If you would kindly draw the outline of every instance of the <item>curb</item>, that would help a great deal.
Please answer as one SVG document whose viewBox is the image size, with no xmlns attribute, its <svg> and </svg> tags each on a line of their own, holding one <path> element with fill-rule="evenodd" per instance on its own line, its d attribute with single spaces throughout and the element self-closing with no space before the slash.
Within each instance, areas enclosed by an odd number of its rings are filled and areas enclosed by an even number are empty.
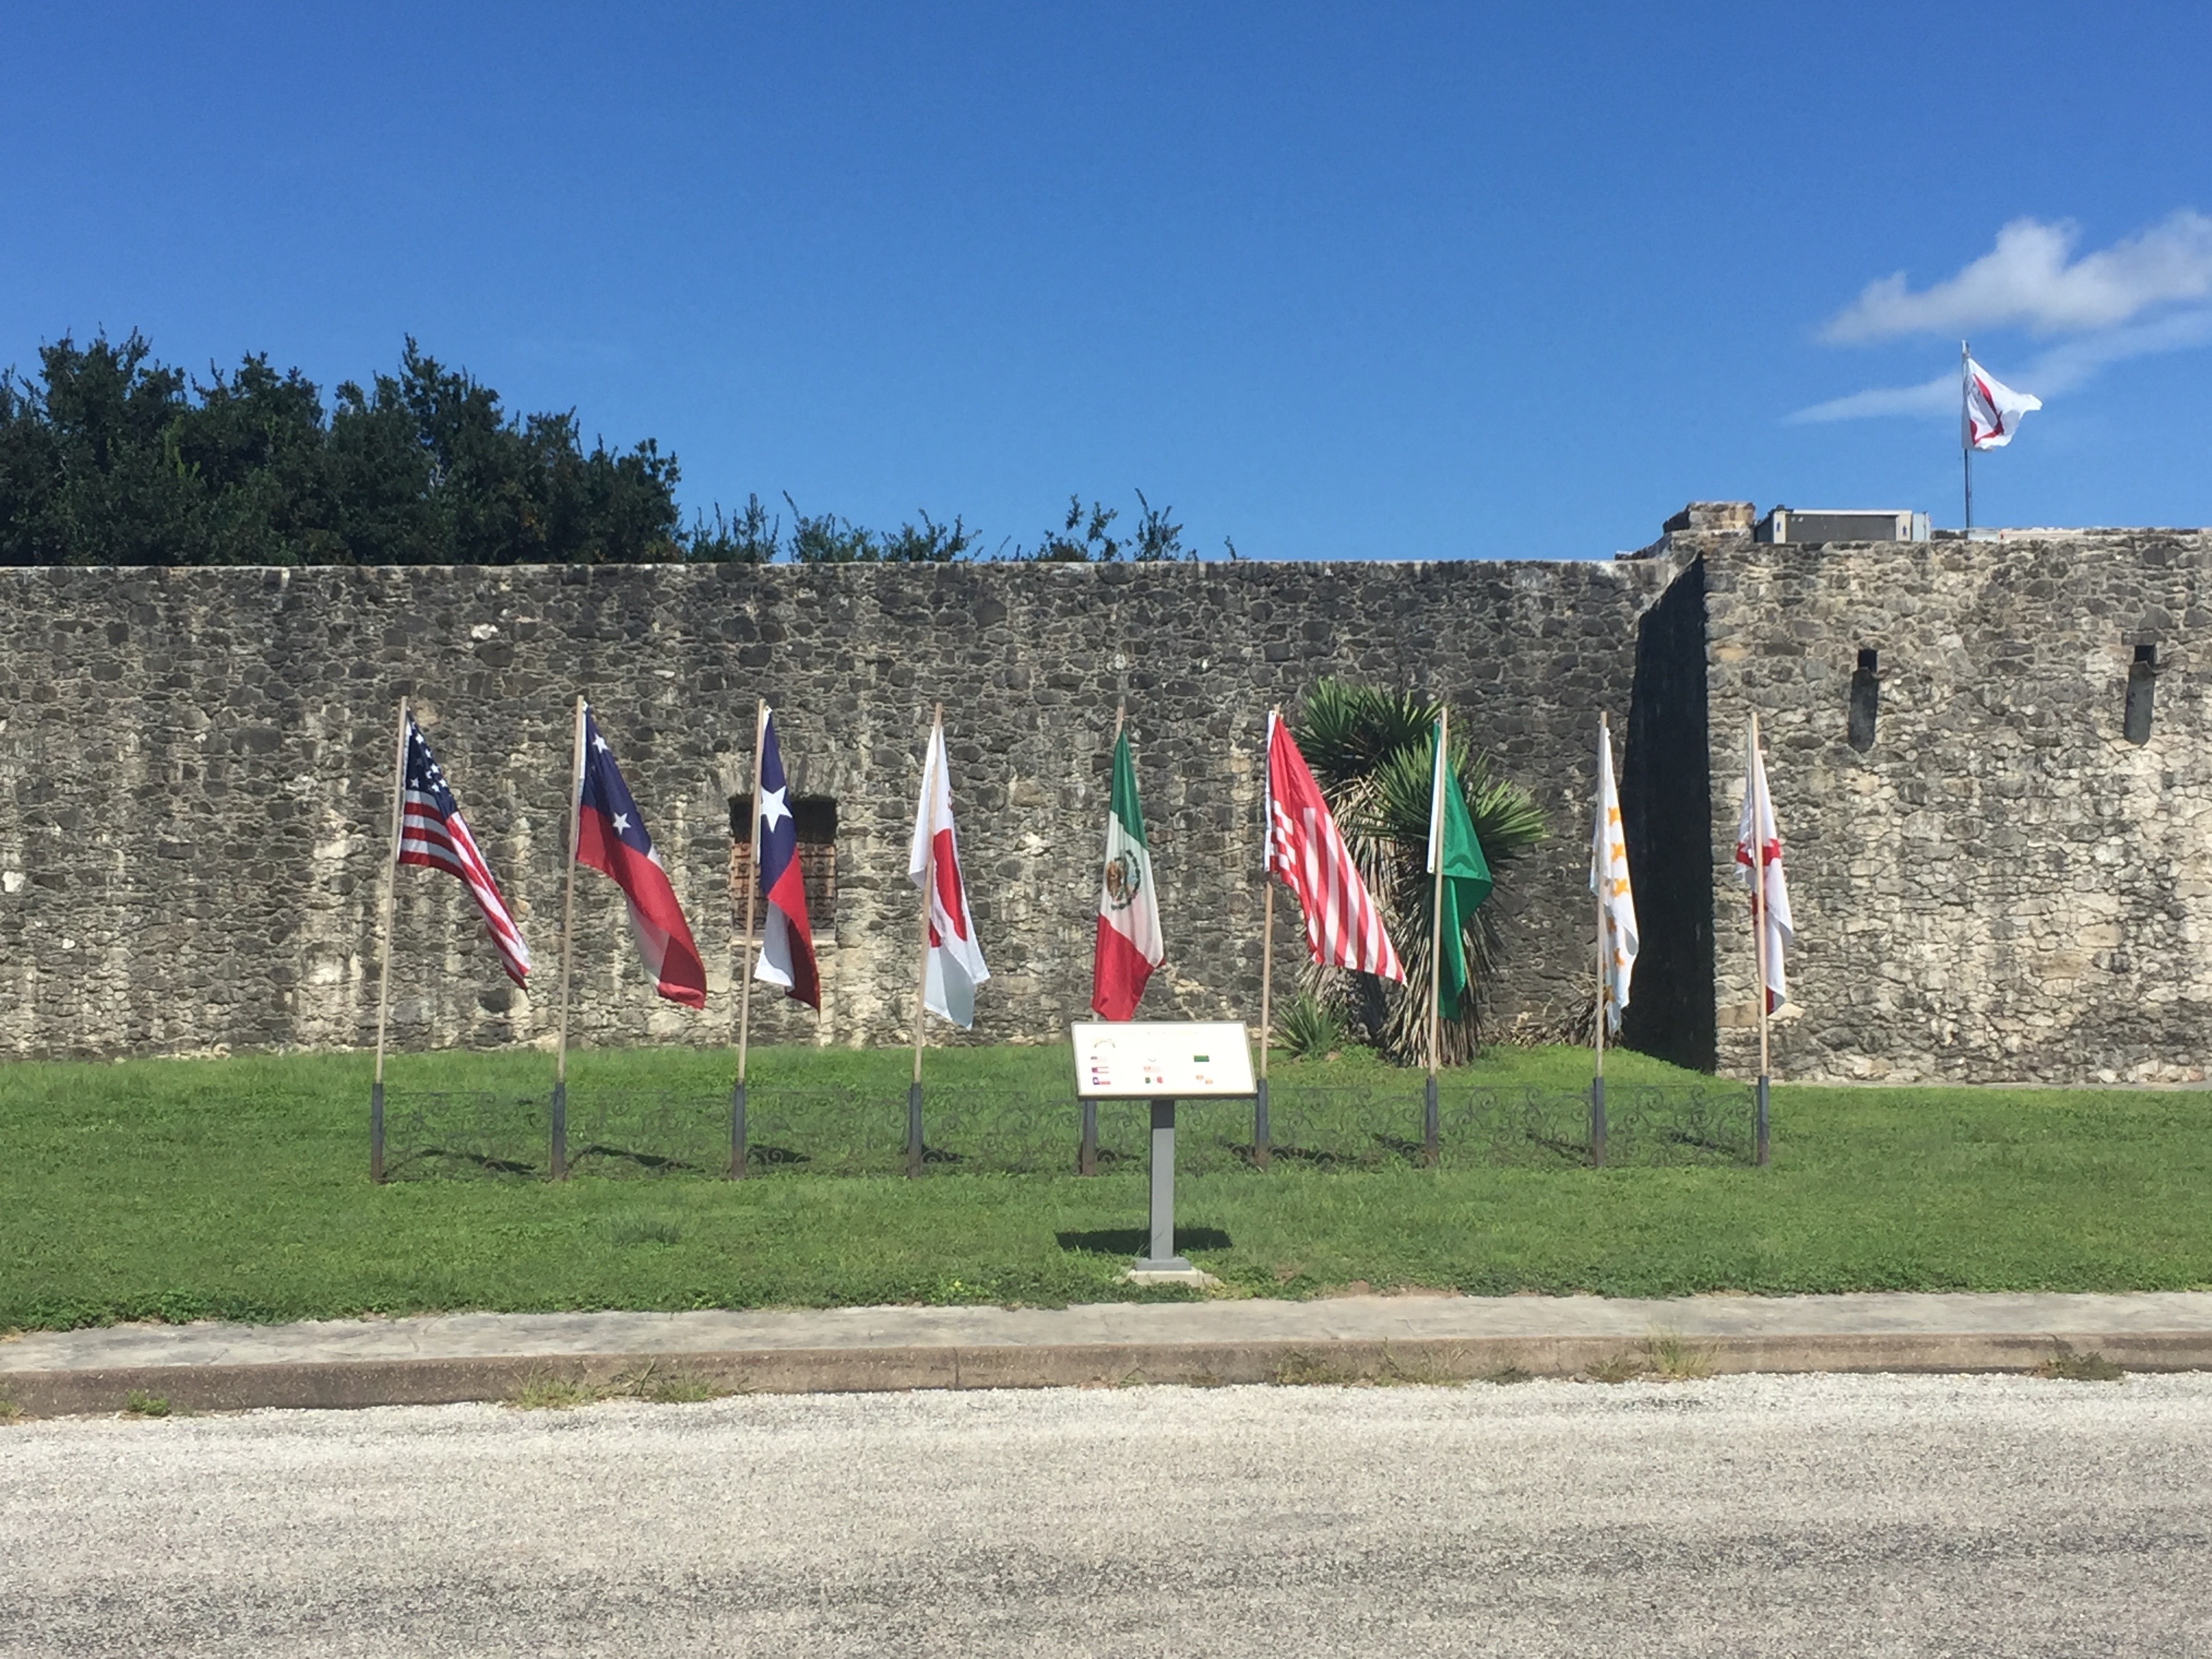
<svg viewBox="0 0 2212 1659">
<path fill-rule="evenodd" d="M 1644 1343 L 1616 1336 L 1504 1336 L 1447 1340 L 890 1346 L 678 1352 L 578 1353 L 0 1371 L 0 1397 L 27 1418 L 118 1413 L 133 1391 L 161 1397 L 174 1410 L 323 1409 L 505 1401 L 530 1386 L 555 1381 L 616 1391 L 648 1372 L 714 1393 L 797 1394 L 1141 1385 L 1446 1383 L 1511 1376 L 1573 1377 L 1643 1352 Z M 2025 1371 L 2064 1353 L 2097 1353 L 2127 1370 L 2212 1370 L 2212 1330 L 2159 1333 L 1930 1333 L 1720 1335 L 1678 1339 L 1711 1373 L 1955 1373 Z"/>
</svg>

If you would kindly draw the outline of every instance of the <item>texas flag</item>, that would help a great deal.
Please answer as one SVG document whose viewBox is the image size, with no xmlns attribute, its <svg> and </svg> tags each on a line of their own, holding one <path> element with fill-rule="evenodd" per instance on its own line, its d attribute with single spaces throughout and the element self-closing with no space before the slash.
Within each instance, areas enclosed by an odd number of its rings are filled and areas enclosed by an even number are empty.
<svg viewBox="0 0 2212 1659">
<path fill-rule="evenodd" d="M 820 1011 L 820 990 L 799 859 L 796 828 L 788 799 L 788 786 L 770 711 L 763 707 L 761 720 L 759 784 L 756 843 L 760 895 L 766 907 L 763 940 L 753 977 L 784 988 L 788 997 Z"/>
<path fill-rule="evenodd" d="M 941 721 L 933 725 L 909 855 L 909 878 L 925 895 L 927 909 L 927 948 L 924 981 L 925 1008 L 964 1028 L 973 1027 L 975 987 L 989 977 L 975 935 L 959 866 L 951 810 L 946 751 Z"/>
<path fill-rule="evenodd" d="M 577 811 L 576 861 L 610 876 L 623 890 L 645 965 L 654 976 L 659 995 L 697 1010 L 705 1007 L 706 981 L 702 962 L 668 878 L 609 747 L 587 706 L 584 712 L 585 757 Z"/>
</svg>

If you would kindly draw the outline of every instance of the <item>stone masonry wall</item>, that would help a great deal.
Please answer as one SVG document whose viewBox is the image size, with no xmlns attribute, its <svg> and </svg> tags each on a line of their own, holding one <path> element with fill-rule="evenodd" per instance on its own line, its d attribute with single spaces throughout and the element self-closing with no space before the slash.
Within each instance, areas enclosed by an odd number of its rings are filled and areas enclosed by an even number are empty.
<svg viewBox="0 0 2212 1659">
<path fill-rule="evenodd" d="M 795 793 L 833 795 L 838 811 L 835 927 L 823 927 L 823 1019 L 769 1000 L 755 1008 L 763 1041 L 895 1042 L 910 1020 L 915 902 L 902 866 L 930 704 L 944 701 L 964 858 L 992 981 L 980 998 L 978 1039 L 1048 1038 L 1085 1012 L 1113 709 L 1126 694 L 1159 879 L 1170 960 L 1145 1001 L 1147 1015 L 1256 1017 L 1258 752 L 1264 712 L 1330 672 L 1444 691 L 1469 732 L 1550 814 L 1552 839 L 1499 884 L 1508 963 L 1494 1017 L 1540 1026 L 1568 1018 L 1589 995 L 1584 824 L 1597 708 L 1626 714 L 1638 617 L 1673 572 L 1654 562 L 1059 567 L 153 569 L 0 570 L 0 1053 L 102 1055 L 370 1042 L 396 700 L 409 694 L 537 955 L 532 995 L 510 993 L 459 884 L 429 870 L 398 875 L 392 1035 L 398 1048 L 550 1041 L 573 696 L 591 696 L 709 963 L 709 1010 L 694 1015 L 650 994 L 611 882 L 580 872 L 574 1035 L 583 1042 L 723 1042 L 732 1029 L 728 798 L 749 787 L 754 696 L 775 702 Z M 1281 906 L 1279 966 L 1296 962 L 1295 920 Z"/>
<path fill-rule="evenodd" d="M 1757 1066 L 1752 943 L 1745 897 L 1729 864 L 1741 793 L 1747 716 L 1759 711 L 1800 941 L 1790 965 L 1793 1007 L 1773 1024 L 1775 1074 L 1784 1079 L 2203 1079 L 2212 1012 L 2212 541 L 2202 532 L 2010 533 L 2002 540 L 1810 546 L 1759 545 L 1745 537 L 1699 538 L 1706 559 L 1713 869 L 1721 1067 L 1743 1075 Z M 1862 648 L 1875 651 L 1880 706 L 1873 744 L 1862 754 L 1846 742 L 1849 689 Z M 2137 747 L 2122 732 L 2128 676 L 2138 644 L 2155 649 L 2154 715 L 2148 742 Z"/>
</svg>

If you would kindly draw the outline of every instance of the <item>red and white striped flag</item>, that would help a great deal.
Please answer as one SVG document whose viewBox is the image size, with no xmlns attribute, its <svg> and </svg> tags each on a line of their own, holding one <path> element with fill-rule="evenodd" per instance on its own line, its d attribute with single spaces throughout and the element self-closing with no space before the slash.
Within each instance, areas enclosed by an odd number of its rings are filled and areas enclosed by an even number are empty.
<svg viewBox="0 0 2212 1659">
<path fill-rule="evenodd" d="M 519 987 L 524 983 L 530 964 L 529 951 L 424 738 L 410 715 L 407 719 L 401 831 L 398 863 L 442 870 L 461 880 L 473 896 L 508 975 Z"/>
<path fill-rule="evenodd" d="M 1407 976 L 1370 896 L 1314 778 L 1282 721 L 1272 711 L 1268 716 L 1266 872 L 1282 879 L 1296 896 L 1304 919 L 1311 961 L 1319 965 L 1344 967 L 1403 983 Z"/>
</svg>

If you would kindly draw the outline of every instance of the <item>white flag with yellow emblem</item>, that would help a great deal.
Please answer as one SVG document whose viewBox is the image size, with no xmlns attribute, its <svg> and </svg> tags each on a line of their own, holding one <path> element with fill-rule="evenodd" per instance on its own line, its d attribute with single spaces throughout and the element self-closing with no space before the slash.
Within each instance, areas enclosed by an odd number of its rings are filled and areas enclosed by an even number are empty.
<svg viewBox="0 0 2212 1659">
<path fill-rule="evenodd" d="M 1631 984 L 1639 944 L 1621 812 L 1614 776 L 1608 730 L 1601 720 L 1590 884 L 1598 899 L 1601 924 L 1601 982 L 1607 1031 L 1618 1032 L 1631 992 Z"/>
</svg>

